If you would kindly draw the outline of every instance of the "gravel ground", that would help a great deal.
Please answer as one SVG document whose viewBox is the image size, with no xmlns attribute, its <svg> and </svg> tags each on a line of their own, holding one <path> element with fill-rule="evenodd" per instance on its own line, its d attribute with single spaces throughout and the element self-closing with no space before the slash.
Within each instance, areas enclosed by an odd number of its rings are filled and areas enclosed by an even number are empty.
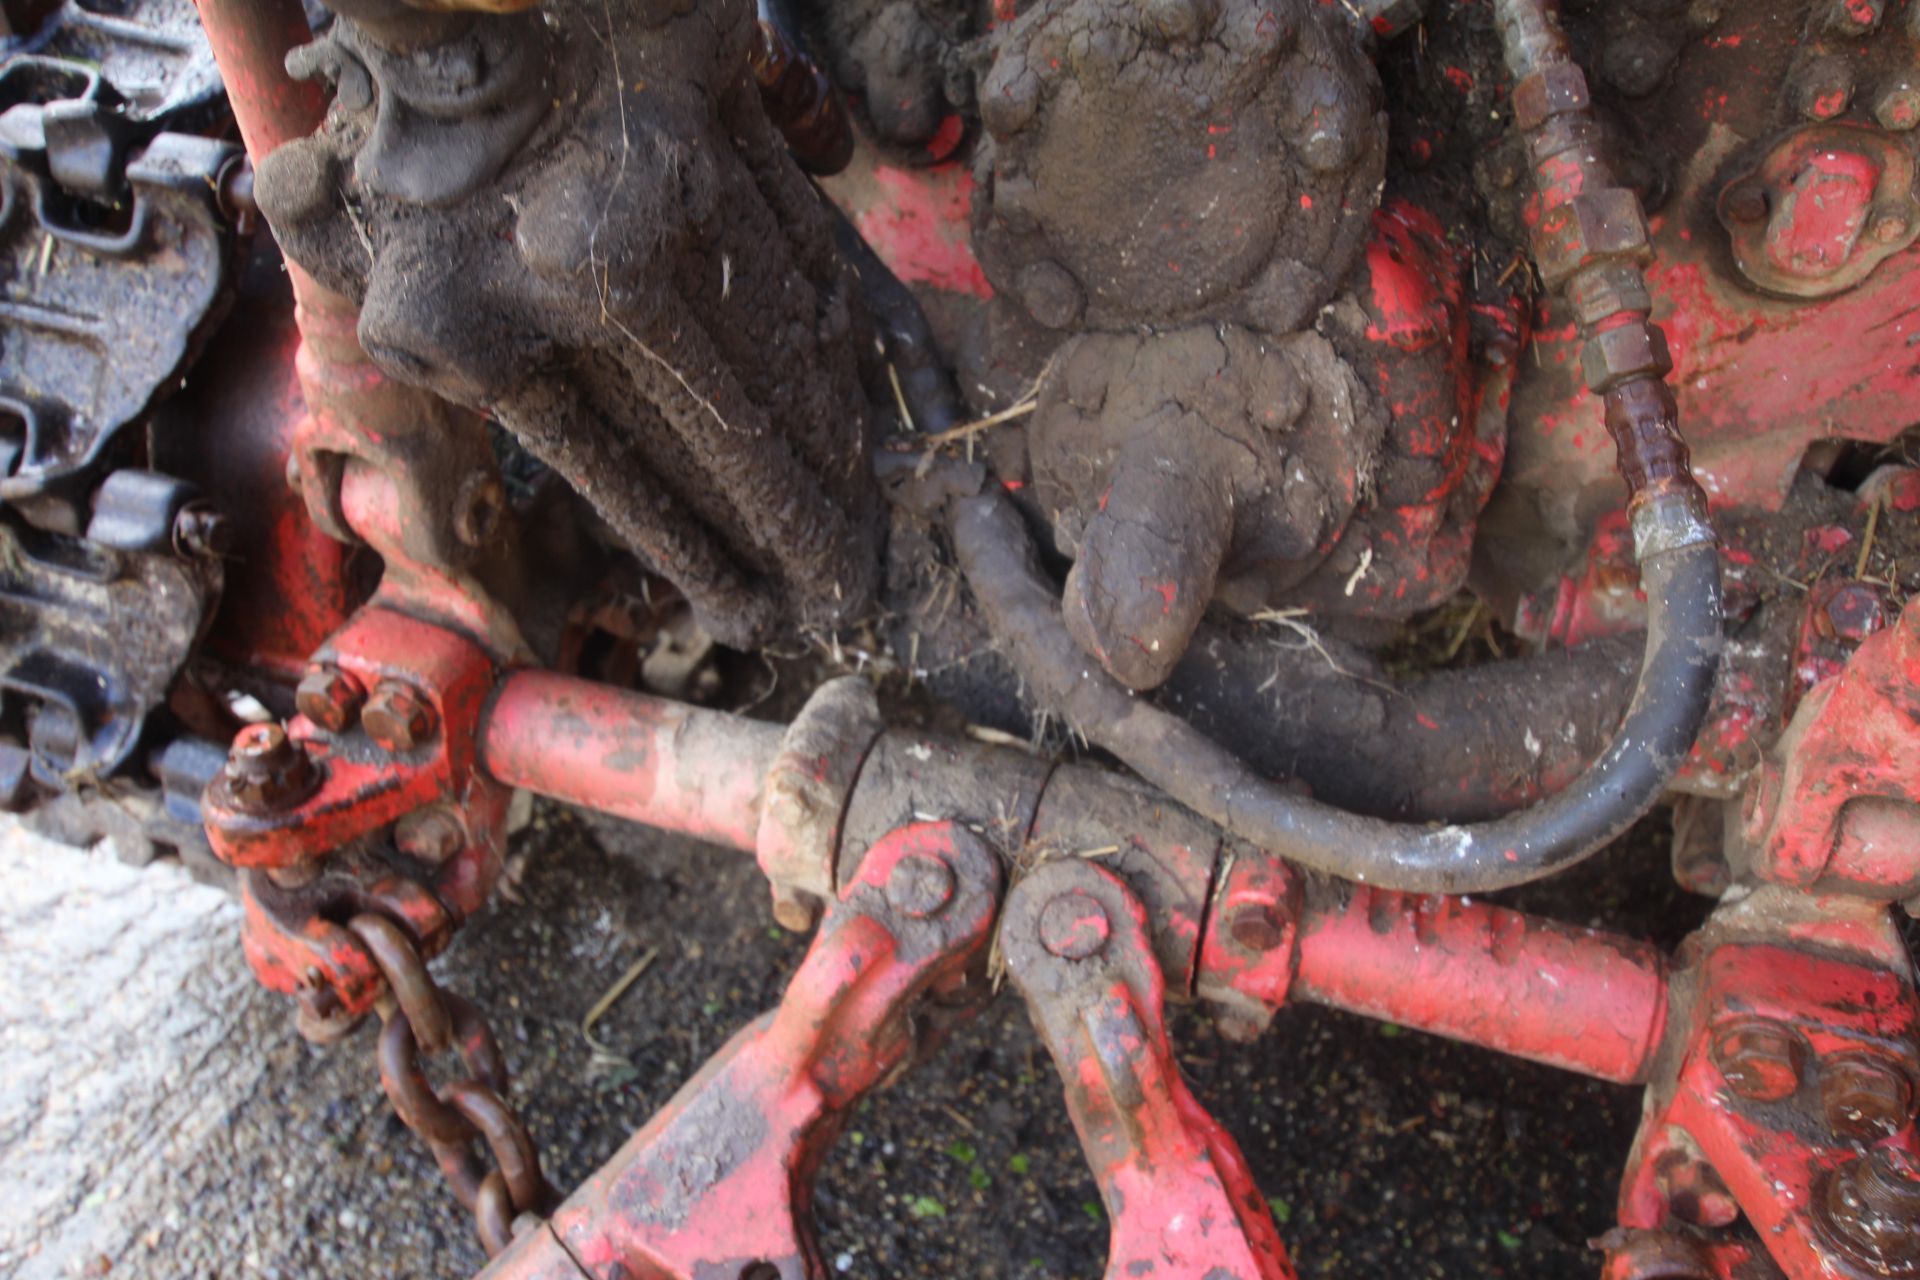
<svg viewBox="0 0 1920 1280">
<path fill-rule="evenodd" d="M 0 844 L 0 1277 L 463 1277 L 483 1260 L 425 1153 L 390 1116 L 377 1084 L 370 1031 L 323 1052 L 297 1040 L 282 1002 L 254 988 L 238 955 L 234 904 L 165 867 L 138 871 L 11 832 Z M 1258 1046 L 1229 1046 L 1194 1012 L 1175 1018 L 1182 1061 L 1200 1096 L 1242 1141 L 1305 1277 L 1594 1276 L 1598 1265 L 1584 1243 L 1608 1226 L 1615 1179 L 1638 1113 L 1638 1094 L 1328 1011 L 1291 1009 Z M 774 1002 L 804 943 L 767 924 L 764 889 L 749 859 L 598 819 L 543 808 L 516 843 L 520 903 L 498 902 L 436 967 L 444 983 L 473 997 L 493 1018 L 554 1181 L 570 1187 L 605 1159 L 735 1029 Z M 1004 999 L 926 1066 L 866 1105 L 825 1170 L 816 1204 L 827 1259 L 849 1277 L 1099 1277 L 1107 1229 L 1057 1094 L 1052 1068 L 1013 999 Z M 1701 912 L 1669 887 L 1658 820 L 1580 873 L 1533 895 L 1526 906 L 1675 939 Z M 659 959 L 594 1030 L 631 1065 L 597 1066 L 578 1029 L 587 1008 L 649 948 Z"/>
</svg>

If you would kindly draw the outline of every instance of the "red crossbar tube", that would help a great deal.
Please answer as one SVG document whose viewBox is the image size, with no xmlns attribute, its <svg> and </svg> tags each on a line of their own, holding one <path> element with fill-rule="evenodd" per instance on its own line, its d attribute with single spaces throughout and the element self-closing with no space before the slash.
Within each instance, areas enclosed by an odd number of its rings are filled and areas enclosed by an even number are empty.
<svg viewBox="0 0 1920 1280">
<path fill-rule="evenodd" d="M 746 852 L 754 851 L 763 783 L 782 741 L 784 726 L 698 708 L 546 672 L 522 671 L 509 676 L 496 696 L 482 731 L 481 764 L 497 781 L 569 803 Z"/>
<path fill-rule="evenodd" d="M 1299 930 L 1297 974 L 1289 995 L 1619 1083 L 1643 1082 L 1665 1030 L 1668 993 L 1664 957 L 1651 945 L 1458 898 L 1411 895 L 1318 881 L 1310 887 Z"/>
</svg>

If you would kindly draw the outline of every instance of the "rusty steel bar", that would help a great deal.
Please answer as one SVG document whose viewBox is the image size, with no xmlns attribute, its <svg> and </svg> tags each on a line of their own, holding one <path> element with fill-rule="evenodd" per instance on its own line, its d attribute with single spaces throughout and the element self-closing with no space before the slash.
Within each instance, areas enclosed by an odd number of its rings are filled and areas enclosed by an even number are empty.
<svg viewBox="0 0 1920 1280">
<path fill-rule="evenodd" d="M 523 671 L 507 677 L 486 716 L 481 733 L 481 765 L 502 784 L 743 851 L 754 851 L 764 782 L 780 747 L 785 726 L 748 720 L 547 672 Z"/>
<path fill-rule="evenodd" d="M 1665 959 L 1652 945 L 1457 898 L 1410 895 L 1318 881 L 1310 886 L 1300 925 L 1293 996 L 1619 1083 L 1642 1082 L 1664 1033 L 1668 1013 Z"/>
</svg>

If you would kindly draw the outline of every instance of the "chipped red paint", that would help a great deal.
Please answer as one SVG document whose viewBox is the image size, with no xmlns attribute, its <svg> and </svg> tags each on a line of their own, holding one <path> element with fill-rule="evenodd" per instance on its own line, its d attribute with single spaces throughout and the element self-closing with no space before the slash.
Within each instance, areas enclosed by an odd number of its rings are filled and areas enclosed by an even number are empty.
<svg viewBox="0 0 1920 1280">
<path fill-rule="evenodd" d="M 485 719 L 480 752 L 485 769 L 501 783 L 748 852 L 755 850 L 763 780 L 780 747 L 782 726 L 749 721 L 547 672 L 524 671 L 507 678 Z"/>
<path fill-rule="evenodd" d="M 1675 224 L 1658 229 L 1648 280 L 1675 365 L 1672 382 L 1698 477 L 1716 506 L 1779 507 L 1807 445 L 1826 436 L 1885 443 L 1912 421 L 1912 406 L 1920 395 L 1920 314 L 1909 303 L 1920 283 L 1920 251 L 1910 249 L 1887 260 L 1859 286 L 1829 299 L 1791 302 L 1760 296 L 1709 266 L 1709 256 L 1726 251 L 1720 238 L 1683 241 Z M 1555 428 L 1561 423 L 1590 421 L 1595 410 L 1580 378 L 1574 329 L 1543 320 L 1528 365 L 1535 368 L 1517 387 L 1507 480 L 1520 489 L 1564 493 L 1583 487 L 1618 485 L 1603 435 L 1590 450 Z"/>
<path fill-rule="evenodd" d="M 1665 1027 L 1666 966 L 1653 946 L 1459 898 L 1389 893 L 1359 885 L 1311 889 L 1299 928 L 1298 967 L 1292 996 L 1481 1045 L 1503 1052 L 1620 1083 L 1642 1080 Z"/>
<path fill-rule="evenodd" d="M 991 298 L 993 291 L 973 252 L 968 225 L 974 188 L 972 173 L 964 164 L 954 163 L 912 170 L 881 164 L 873 168 L 874 200 L 850 211 L 860 232 L 901 280 L 982 299 Z"/>
<path fill-rule="evenodd" d="M 950 823 L 904 827 L 875 844 L 829 914 L 777 1009 L 740 1032 L 599 1172 L 570 1197 L 549 1221 L 524 1234 L 482 1274 L 492 1280 L 635 1277 L 676 1280 L 771 1276 L 795 1280 L 824 1274 L 811 1217 L 812 1181 L 859 1100 L 909 1062 L 919 1045 L 915 1016 L 936 992 L 949 1019 L 970 987 L 968 970 L 984 957 L 999 897 L 1000 864 L 979 838 Z"/>
<path fill-rule="evenodd" d="M 1741 1213 L 1789 1280 L 1882 1274 L 1836 1245 L 1821 1219 L 1827 1183 L 1862 1160 L 1864 1144 L 1831 1129 L 1821 1085 L 1826 1076 L 1864 1059 L 1894 1073 L 1909 1073 L 1920 1024 L 1907 954 L 1887 909 L 1861 900 L 1791 900 L 1775 887 L 1741 913 L 1747 922 L 1721 930 L 1710 924 L 1698 944 L 1696 965 L 1677 979 L 1688 998 L 1676 1006 L 1691 1011 L 1664 1052 L 1620 1196 L 1620 1222 L 1628 1230 L 1668 1231 Z M 1767 1063 L 1781 1078 L 1770 1093 L 1735 1083 L 1738 1060 L 1727 1051 L 1735 1036 L 1758 1029 L 1789 1052 Z M 1881 1145 L 1909 1160 L 1916 1150 L 1911 1111 Z M 1687 1196 L 1704 1165 L 1730 1204 Z"/>
<path fill-rule="evenodd" d="M 1754 874 L 1772 881 L 1824 890 L 1841 889 L 1891 902 L 1920 893 L 1920 852 L 1906 832 L 1920 816 L 1920 782 L 1911 766 L 1920 750 L 1920 600 L 1909 604 L 1895 625 L 1865 637 L 1842 673 L 1817 685 L 1805 697 L 1748 800 L 1746 833 L 1755 848 Z"/>
</svg>

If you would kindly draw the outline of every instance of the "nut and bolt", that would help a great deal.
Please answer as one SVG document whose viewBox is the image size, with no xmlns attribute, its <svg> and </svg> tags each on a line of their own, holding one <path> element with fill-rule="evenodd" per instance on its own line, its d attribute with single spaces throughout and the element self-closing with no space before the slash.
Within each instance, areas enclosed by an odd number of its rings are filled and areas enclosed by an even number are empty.
<svg viewBox="0 0 1920 1280">
<path fill-rule="evenodd" d="M 319 773 L 303 747 L 289 738 L 283 727 L 276 723 L 247 725 L 237 736 L 218 781 L 227 803 L 243 813 L 260 814 L 275 812 L 298 803 L 317 787 Z"/>
<path fill-rule="evenodd" d="M 407 815 L 398 821 L 394 830 L 394 846 L 402 854 L 436 866 L 443 864 L 464 848 L 467 842 L 466 832 L 457 815 L 444 806 L 434 806 Z"/>
<path fill-rule="evenodd" d="M 1235 943 L 1250 951 L 1261 953 L 1272 951 L 1284 944 L 1287 937 L 1286 923 L 1272 904 L 1254 903 L 1242 906 L 1234 912 L 1228 927 L 1228 933 Z"/>
<path fill-rule="evenodd" d="M 955 888 L 955 879 L 952 870 L 944 860 L 925 854 L 914 854 L 902 858 L 895 866 L 889 876 L 886 887 L 887 898 L 891 905 L 910 918 L 926 919 L 936 915 L 953 899 Z"/>
<path fill-rule="evenodd" d="M 1833 587 L 1828 593 L 1820 612 L 1815 618 L 1816 628 L 1830 637 L 1857 643 L 1885 627 L 1888 621 L 1886 603 L 1880 592 L 1871 585 L 1858 582 L 1843 582 Z"/>
<path fill-rule="evenodd" d="M 1914 1102 L 1913 1084 L 1907 1073 L 1891 1062 L 1867 1055 L 1850 1055 L 1830 1060 L 1822 1066 L 1821 1095 L 1826 1121 L 1834 1134 L 1849 1141 L 1873 1142 L 1899 1132 L 1913 1116 Z"/>
<path fill-rule="evenodd" d="M 1763 1019 L 1753 1019 L 1730 1026 L 1715 1037 L 1711 1057 L 1732 1091 L 1739 1097 L 1756 1102 L 1779 1102 L 1797 1093 L 1803 1079 L 1806 1048 L 1800 1036 L 1786 1026 Z"/>
<path fill-rule="evenodd" d="M 411 751 L 431 737 L 435 729 L 435 716 L 432 708 L 413 688 L 399 681 L 385 680 L 376 686 L 361 715 L 362 727 L 377 744 L 389 751 L 398 753 Z"/>
<path fill-rule="evenodd" d="M 1104 950 L 1111 935 L 1111 923 L 1105 908 L 1097 899 L 1081 890 L 1058 895 L 1047 903 L 1039 918 L 1038 929 L 1040 941 L 1050 954 L 1066 960 L 1084 960 L 1098 955 Z"/>
<path fill-rule="evenodd" d="M 358 680 L 350 674 L 330 664 L 319 664 L 310 669 L 297 688 L 296 705 L 299 712 L 317 726 L 336 734 L 347 732 L 357 723 L 367 699 L 365 690 Z"/>
<path fill-rule="evenodd" d="M 1913 1229 L 1920 1217 L 1920 1171 L 1906 1153 L 1883 1146 L 1834 1171 L 1813 1198 L 1814 1217 L 1821 1234 L 1845 1256 L 1881 1275 L 1911 1275 L 1920 1269 L 1920 1233 Z"/>
</svg>

